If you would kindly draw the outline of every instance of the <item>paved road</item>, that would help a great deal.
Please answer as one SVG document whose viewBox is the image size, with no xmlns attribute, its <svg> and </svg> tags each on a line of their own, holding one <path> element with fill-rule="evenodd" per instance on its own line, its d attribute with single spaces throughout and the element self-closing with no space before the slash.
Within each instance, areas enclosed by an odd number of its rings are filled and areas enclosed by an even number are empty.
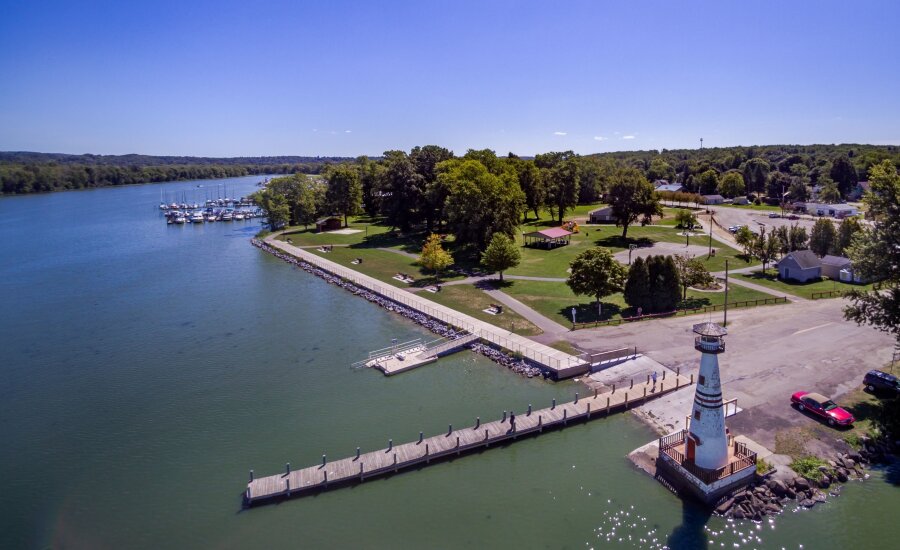
<svg viewBox="0 0 900 550">
<path fill-rule="evenodd" d="M 508 307 L 540 328 L 545 334 L 530 337 L 545 344 L 551 344 L 558 341 L 563 338 L 566 333 L 570 332 L 570 328 L 564 326 L 539 313 L 518 300 L 499 290 L 484 290 L 491 298 Z"/>
<path fill-rule="evenodd" d="M 736 432 L 744 434 L 772 449 L 776 429 L 816 422 L 792 409 L 788 404 L 791 392 L 802 390 L 814 390 L 836 398 L 860 385 L 862 377 L 867 370 L 883 367 L 890 362 L 894 340 L 890 335 L 843 320 L 842 309 L 846 302 L 840 298 L 730 311 L 726 352 L 719 356 L 726 399 L 737 398 L 739 407 L 746 409 L 729 423 Z M 700 354 L 693 347 L 692 325 L 709 319 L 721 323 L 722 312 L 711 315 L 699 315 L 633 323 L 619 326 L 571 332 L 565 337 L 576 346 L 585 349 L 612 349 L 636 344 L 639 351 L 671 368 L 681 367 L 682 374 L 697 373 Z"/>
</svg>

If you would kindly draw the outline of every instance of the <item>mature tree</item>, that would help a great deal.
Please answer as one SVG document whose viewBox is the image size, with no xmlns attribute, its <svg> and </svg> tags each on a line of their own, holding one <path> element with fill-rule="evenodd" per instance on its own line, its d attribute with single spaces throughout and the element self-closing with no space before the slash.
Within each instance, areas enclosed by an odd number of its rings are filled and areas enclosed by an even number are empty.
<svg viewBox="0 0 900 550">
<path fill-rule="evenodd" d="M 788 190 L 788 195 L 792 201 L 804 202 L 808 200 L 810 195 L 808 186 L 801 180 L 792 178 L 792 181 Z"/>
<path fill-rule="evenodd" d="M 449 227 L 460 243 L 473 244 L 482 251 L 495 233 L 504 233 L 509 236 L 513 236 L 518 226 L 520 214 L 524 207 L 525 197 L 520 188 L 514 171 L 505 171 L 499 175 L 491 174 L 480 161 L 457 159 L 443 162 L 440 166 L 438 181 L 449 189 L 449 196 L 446 207 Z"/>
<path fill-rule="evenodd" d="M 669 312 L 675 310 L 681 296 L 681 285 L 677 268 L 672 256 L 652 256 L 647 259 L 651 293 L 651 310 L 657 312 Z"/>
<path fill-rule="evenodd" d="M 746 187 L 743 176 L 739 171 L 731 170 L 724 174 L 719 183 L 717 189 L 718 193 L 723 196 L 728 198 L 732 198 L 746 194 Z"/>
<path fill-rule="evenodd" d="M 767 178 L 766 190 L 766 194 L 769 198 L 776 199 L 780 202 L 792 183 L 792 178 L 788 175 L 779 171 L 772 171 Z"/>
<path fill-rule="evenodd" d="M 502 172 L 504 168 L 504 163 L 499 159 L 494 151 L 490 149 L 474 150 L 476 149 L 468 149 L 466 153 L 463 157 L 464 160 L 473 160 L 478 161 L 491 173 L 496 175 Z"/>
<path fill-rule="evenodd" d="M 789 246 L 789 228 L 785 225 L 780 225 L 773 228 L 770 238 L 777 239 L 778 252 L 783 255 L 790 251 Z"/>
<path fill-rule="evenodd" d="M 675 220 L 677 223 L 677 227 L 682 228 L 692 229 L 697 222 L 697 218 L 695 214 L 690 210 L 684 209 L 678 209 L 675 214 Z"/>
<path fill-rule="evenodd" d="M 421 204 L 423 191 L 423 178 L 416 170 L 408 155 L 403 151 L 385 151 L 384 156 L 385 170 L 381 173 L 382 180 L 379 187 L 381 191 L 381 207 L 382 213 L 393 227 L 397 227 L 404 231 L 408 230 L 422 219 L 417 206 Z"/>
<path fill-rule="evenodd" d="M 817 198 L 822 202 L 829 204 L 837 203 L 841 201 L 841 195 L 837 185 L 835 182 L 827 182 L 822 187 Z"/>
<path fill-rule="evenodd" d="M 610 180 L 618 167 L 613 159 L 592 157 L 576 157 L 575 161 L 578 165 L 579 181 L 579 193 L 578 200 L 579 204 L 592 204 L 600 201 L 609 186 Z"/>
<path fill-rule="evenodd" d="M 753 255 L 753 251 L 755 235 L 747 226 L 742 226 L 735 232 L 735 240 L 738 245 L 742 247 L 746 256 L 748 261 L 750 260 Z"/>
<path fill-rule="evenodd" d="M 343 215 L 345 228 L 348 225 L 348 217 L 359 213 L 362 205 L 362 188 L 357 167 L 345 164 L 330 167 L 326 173 L 327 186 L 326 201 L 332 212 Z"/>
<path fill-rule="evenodd" d="M 531 160 L 517 160 L 514 165 L 518 175 L 519 184 L 525 196 L 525 202 L 526 208 L 525 212 L 527 220 L 527 211 L 530 210 L 534 213 L 536 219 L 540 218 L 540 210 L 544 205 L 547 193 L 545 185 L 542 178 L 541 172 Z"/>
<path fill-rule="evenodd" d="M 661 216 L 663 211 L 657 194 L 653 186 L 636 168 L 624 168 L 617 171 L 613 177 L 608 196 L 608 202 L 616 219 L 617 226 L 623 227 L 622 237 L 626 239 L 629 226 L 640 219 L 642 224 L 650 223 L 654 215 Z"/>
<path fill-rule="evenodd" d="M 647 179 L 652 182 L 659 180 L 665 180 L 671 182 L 675 181 L 675 169 L 661 157 L 657 157 L 652 159 L 646 174 Z"/>
<path fill-rule="evenodd" d="M 548 205 L 552 205 L 556 212 L 560 224 L 564 221 L 566 210 L 577 205 L 579 194 L 579 176 L 578 165 L 575 160 L 576 156 L 571 150 L 564 152 L 554 152 L 536 155 L 535 164 L 541 169 L 541 173 L 546 189 L 546 200 Z"/>
<path fill-rule="evenodd" d="M 684 255 L 675 255 L 673 259 L 678 273 L 678 277 L 682 288 L 682 300 L 686 299 L 687 289 L 692 286 L 707 286 L 713 283 L 714 279 L 705 265 L 701 260 Z"/>
<path fill-rule="evenodd" d="M 409 154 L 409 158 L 421 180 L 419 184 L 423 190 L 421 197 L 422 203 L 418 206 L 426 225 L 426 230 L 431 231 L 436 221 L 440 223 L 444 218 L 444 208 L 448 194 L 445 188 L 437 184 L 438 165 L 442 162 L 453 158 L 453 153 L 448 149 L 434 145 L 427 145 L 423 147 L 414 147 Z"/>
<path fill-rule="evenodd" d="M 622 291 L 627 273 L 626 269 L 616 260 L 608 249 L 600 247 L 594 247 L 579 254 L 570 264 L 570 274 L 566 283 L 575 294 L 595 297 L 599 316 L 601 312 L 600 298 Z"/>
<path fill-rule="evenodd" d="M 385 169 L 380 163 L 373 161 L 365 156 L 360 156 L 357 161 L 362 191 L 362 196 L 363 210 L 368 216 L 373 217 L 379 213 L 381 203 L 379 186 L 382 179 L 382 173 Z"/>
<path fill-rule="evenodd" d="M 698 180 L 699 189 L 698 192 L 702 195 L 708 195 L 715 194 L 719 184 L 719 176 L 715 169 L 709 169 L 700 174 Z"/>
<path fill-rule="evenodd" d="M 900 177 L 892 161 L 886 160 L 871 167 L 868 177 L 870 191 L 864 198 L 875 225 L 857 234 L 847 252 L 853 263 L 854 274 L 866 280 L 880 281 L 880 290 L 867 292 L 856 290 L 849 294 L 853 304 L 844 309 L 845 317 L 860 324 L 867 323 L 883 331 L 894 335 L 900 347 Z"/>
<path fill-rule="evenodd" d="M 302 174 L 294 174 L 271 179 L 265 189 L 269 195 L 269 200 L 276 195 L 282 197 L 288 209 L 288 214 L 284 222 L 293 225 L 301 224 L 307 226 L 326 210 L 325 197 L 326 185 L 317 179 L 309 178 Z M 269 206 L 281 205 L 281 200 L 276 203 L 269 202 Z"/>
<path fill-rule="evenodd" d="M 453 257 L 442 247 L 440 235 L 432 234 L 426 239 L 418 262 L 424 267 L 439 274 L 453 264 Z"/>
<path fill-rule="evenodd" d="M 863 229 L 860 223 L 856 217 L 850 217 L 843 219 L 838 228 L 833 253 L 837 255 L 843 256 L 852 243 L 853 237 Z"/>
<path fill-rule="evenodd" d="M 521 259 L 521 253 L 515 242 L 508 236 L 504 233 L 495 233 L 492 237 L 490 242 L 482 256 L 481 261 L 482 265 L 491 272 L 498 271 L 500 281 L 503 281 L 503 272 L 518 265 Z"/>
<path fill-rule="evenodd" d="M 274 192 L 271 188 L 266 188 L 251 195 L 255 202 L 265 213 L 267 222 L 272 230 L 276 230 L 285 226 L 288 222 L 290 218 L 290 208 L 286 197 L 282 194 Z"/>
<path fill-rule="evenodd" d="M 842 155 L 833 160 L 829 174 L 832 180 L 836 183 L 840 193 L 843 196 L 847 195 L 858 183 L 858 174 L 853 164 L 846 155 Z"/>
<path fill-rule="evenodd" d="M 746 184 L 750 193 L 761 193 L 765 187 L 770 168 L 770 164 L 765 160 L 761 158 L 752 158 L 743 165 L 742 170 Z"/>
<path fill-rule="evenodd" d="M 796 223 L 790 227 L 788 235 L 789 236 L 788 243 L 789 251 L 808 249 L 809 237 L 805 228 Z"/>
<path fill-rule="evenodd" d="M 837 238 L 836 231 L 834 225 L 829 219 L 823 218 L 819 218 L 815 223 L 811 231 L 809 248 L 819 256 L 824 256 L 830 253 L 834 246 Z"/>
<path fill-rule="evenodd" d="M 649 273 L 647 265 L 643 258 L 637 257 L 629 267 L 627 279 L 624 288 L 624 298 L 626 303 L 635 308 L 639 308 L 643 311 L 650 312 L 652 308 Z"/>
<path fill-rule="evenodd" d="M 759 234 L 753 239 L 753 255 L 760 259 L 763 264 L 763 272 L 765 272 L 768 264 L 776 259 L 782 247 L 781 239 L 773 232 L 767 235 L 765 228 L 762 227 Z"/>
</svg>

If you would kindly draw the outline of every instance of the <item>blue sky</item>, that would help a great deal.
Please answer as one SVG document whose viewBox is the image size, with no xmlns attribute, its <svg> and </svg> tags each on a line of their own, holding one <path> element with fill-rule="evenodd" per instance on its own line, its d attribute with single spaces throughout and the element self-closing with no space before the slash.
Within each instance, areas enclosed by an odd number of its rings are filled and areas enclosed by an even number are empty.
<svg viewBox="0 0 900 550">
<path fill-rule="evenodd" d="M 458 152 L 483 147 L 526 155 L 552 150 L 603 151 L 696 147 L 703 136 L 705 146 L 787 143 L 900 143 L 900 2 L 738 2 L 566 1 L 264 2 L 57 2 L 0 0 L 0 150 L 117 154 L 129 153 L 222 156 L 255 155 L 380 155 L 383 151 L 437 143 Z"/>
</svg>

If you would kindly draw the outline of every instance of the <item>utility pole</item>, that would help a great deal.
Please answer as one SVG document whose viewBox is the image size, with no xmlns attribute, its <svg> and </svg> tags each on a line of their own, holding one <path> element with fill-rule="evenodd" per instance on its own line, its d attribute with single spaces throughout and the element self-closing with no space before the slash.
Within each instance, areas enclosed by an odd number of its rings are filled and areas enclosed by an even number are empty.
<svg viewBox="0 0 900 550">
<path fill-rule="evenodd" d="M 711 210 L 710 214 L 710 218 L 709 239 L 709 247 L 708 258 L 711 258 L 712 254 L 712 233 L 714 221 L 713 220 L 713 214 Z"/>
<path fill-rule="evenodd" d="M 728 272 L 729 268 L 728 264 L 728 260 L 726 258 L 725 263 L 725 280 L 724 303 L 724 319 L 723 326 L 727 327 L 727 317 L 728 295 Z"/>
<path fill-rule="evenodd" d="M 702 151 L 703 147 L 703 139 L 701 136 L 700 141 L 700 151 Z"/>
</svg>

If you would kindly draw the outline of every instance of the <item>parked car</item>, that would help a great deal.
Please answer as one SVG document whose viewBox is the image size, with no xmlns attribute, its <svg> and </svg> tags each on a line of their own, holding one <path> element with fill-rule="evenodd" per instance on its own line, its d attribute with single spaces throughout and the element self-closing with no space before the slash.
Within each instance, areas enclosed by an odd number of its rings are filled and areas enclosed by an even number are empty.
<svg viewBox="0 0 900 550">
<path fill-rule="evenodd" d="M 855 420 L 852 414 L 837 405 L 830 399 L 820 394 L 801 391 L 794 393 L 791 397 L 791 402 L 796 405 L 799 410 L 809 412 L 824 419 L 831 426 L 847 426 L 852 425 Z"/>
<path fill-rule="evenodd" d="M 727 229 L 732 233 L 736 233 L 740 227 L 738 226 L 731 226 Z"/>
<path fill-rule="evenodd" d="M 768 216 L 770 218 L 780 218 L 781 216 L 780 214 L 775 212 L 771 212 Z"/>
<path fill-rule="evenodd" d="M 893 395 L 900 395 L 900 380 L 896 377 L 890 374 L 877 370 L 870 370 L 864 377 L 863 383 L 868 391 L 874 393 L 881 393 Z"/>
<path fill-rule="evenodd" d="M 792 214 L 788 216 L 789 221 L 790 220 L 798 220 L 799 218 L 799 216 L 794 214 Z"/>
</svg>

